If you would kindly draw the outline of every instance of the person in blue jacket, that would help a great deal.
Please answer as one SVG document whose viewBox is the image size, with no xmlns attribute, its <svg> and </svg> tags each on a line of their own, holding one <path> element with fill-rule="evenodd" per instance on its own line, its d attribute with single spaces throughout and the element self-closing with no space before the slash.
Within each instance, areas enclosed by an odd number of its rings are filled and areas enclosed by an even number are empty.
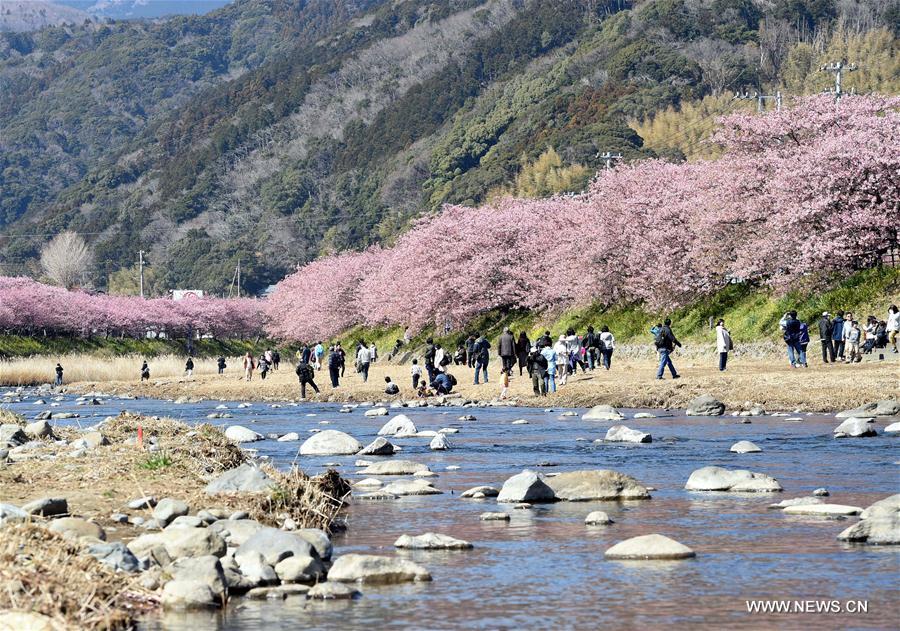
<svg viewBox="0 0 900 631">
<path fill-rule="evenodd" d="M 844 311 L 840 310 L 832 322 L 832 332 L 831 336 L 834 348 L 834 358 L 844 360 L 845 358 L 845 344 L 843 335 L 844 331 Z"/>
</svg>

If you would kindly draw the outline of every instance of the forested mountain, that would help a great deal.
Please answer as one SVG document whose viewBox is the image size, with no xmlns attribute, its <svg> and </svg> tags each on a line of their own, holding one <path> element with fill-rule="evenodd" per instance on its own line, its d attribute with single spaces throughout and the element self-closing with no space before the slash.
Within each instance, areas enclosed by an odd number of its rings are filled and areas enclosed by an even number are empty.
<svg viewBox="0 0 900 631">
<path fill-rule="evenodd" d="M 82 11 L 77 8 L 43 0 L 4 0 L 0 5 L 0 32 L 15 32 L 34 31 L 52 25 L 79 24 L 91 18 L 90 14 Z"/>
<path fill-rule="evenodd" d="M 844 90 L 895 92 L 900 91 L 897 49 L 900 2 L 871 0 L 480 0 L 424 1 L 239 0 L 207 15 L 178 17 L 157 23 L 112 22 L 0 35 L 0 273 L 29 272 L 46 237 L 67 227 L 86 234 L 95 252 L 94 283 L 101 289 L 132 265 L 142 248 L 165 286 L 186 285 L 220 292 L 229 285 L 239 259 L 246 288 L 256 291 L 321 253 L 389 242 L 416 218 L 450 202 L 474 204 L 506 191 L 535 196 L 582 188 L 608 152 L 627 160 L 658 155 L 680 160 L 703 154 L 712 114 L 749 104 L 731 99 L 729 91 L 813 93 L 833 85 L 833 76 L 818 70 L 823 62 L 844 59 L 859 66 L 844 76 Z"/>
</svg>

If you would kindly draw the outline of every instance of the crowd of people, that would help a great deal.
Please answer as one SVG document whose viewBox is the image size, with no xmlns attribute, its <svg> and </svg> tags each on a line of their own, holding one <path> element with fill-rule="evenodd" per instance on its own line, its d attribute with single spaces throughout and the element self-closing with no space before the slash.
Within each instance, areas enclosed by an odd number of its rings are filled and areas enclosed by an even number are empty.
<svg viewBox="0 0 900 631">
<path fill-rule="evenodd" d="M 837 311 L 833 318 L 829 312 L 823 312 L 817 322 L 823 363 L 854 363 L 862 361 L 862 355 L 873 353 L 875 349 L 885 349 L 889 347 L 891 353 L 898 353 L 898 336 L 900 336 L 900 311 L 896 305 L 891 305 L 888 310 L 886 320 L 880 320 L 872 314 L 867 317 L 864 326 L 851 312 Z M 795 368 L 808 368 L 807 352 L 810 339 L 808 324 L 799 319 L 796 311 L 792 310 L 784 314 L 779 322 L 791 366 Z"/>
</svg>

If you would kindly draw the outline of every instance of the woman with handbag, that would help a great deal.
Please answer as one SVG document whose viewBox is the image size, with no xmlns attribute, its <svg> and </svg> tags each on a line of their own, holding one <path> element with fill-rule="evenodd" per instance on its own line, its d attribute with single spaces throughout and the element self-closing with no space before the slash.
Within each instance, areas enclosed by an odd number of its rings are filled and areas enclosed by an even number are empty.
<svg viewBox="0 0 900 631">
<path fill-rule="evenodd" d="M 716 328 L 716 345 L 719 358 L 719 371 L 725 371 L 726 369 L 729 351 L 733 350 L 733 343 L 730 333 L 726 327 L 723 319 L 719 319 Z"/>
</svg>

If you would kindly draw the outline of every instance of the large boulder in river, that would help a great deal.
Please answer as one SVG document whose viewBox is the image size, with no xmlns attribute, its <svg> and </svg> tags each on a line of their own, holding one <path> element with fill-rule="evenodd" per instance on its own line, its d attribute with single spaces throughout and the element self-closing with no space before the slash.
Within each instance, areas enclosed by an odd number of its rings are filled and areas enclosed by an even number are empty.
<svg viewBox="0 0 900 631">
<path fill-rule="evenodd" d="M 875 427 L 873 418 L 865 418 L 851 417 L 842 422 L 840 425 L 833 430 L 835 438 L 858 437 L 869 437 L 878 435 Z"/>
<path fill-rule="evenodd" d="M 868 417 L 887 417 L 900 415 L 900 402 L 893 400 L 881 400 L 881 401 L 865 404 L 855 409 L 845 410 L 836 415 L 837 418 Z"/>
<path fill-rule="evenodd" d="M 582 415 L 582 420 L 599 421 L 619 421 L 625 418 L 617 409 L 609 405 L 597 405 L 592 408 Z"/>
<path fill-rule="evenodd" d="M 867 519 L 874 517 L 894 514 L 900 512 L 900 494 L 895 494 L 881 500 L 875 502 L 861 512 L 860 518 Z"/>
<path fill-rule="evenodd" d="M 293 533 L 270 527 L 263 527 L 258 530 L 239 546 L 234 555 L 236 561 L 240 564 L 242 558 L 249 557 L 258 553 L 262 555 L 266 563 L 272 566 L 289 557 L 293 556 L 318 558 L 319 556 L 314 546 L 305 539 Z"/>
<path fill-rule="evenodd" d="M 389 584 L 418 581 L 431 581 L 431 575 L 425 568 L 409 560 L 391 557 L 359 554 L 347 554 L 337 558 L 328 573 L 328 581 L 355 582 L 382 584 Z"/>
<path fill-rule="evenodd" d="M 611 470 L 582 470 L 562 473 L 546 480 L 547 485 L 552 489 L 557 499 L 564 501 L 598 501 L 651 499 L 649 491 L 635 479 L 630 476 Z"/>
<path fill-rule="evenodd" d="M 434 487 L 431 481 L 423 479 L 415 479 L 413 480 L 398 480 L 387 485 L 381 489 L 381 493 L 396 496 L 427 495 L 431 495 L 442 494 L 442 491 Z"/>
<path fill-rule="evenodd" d="M 651 534 L 631 538 L 614 545 L 605 552 L 605 558 L 619 560 L 674 560 L 696 557 L 695 552 L 688 547 L 668 537 L 657 534 Z"/>
<path fill-rule="evenodd" d="M 498 502 L 516 503 L 523 502 L 533 503 L 540 502 L 551 502 L 557 499 L 552 488 L 546 484 L 542 476 L 530 470 L 525 470 L 513 476 L 505 481 L 497 497 Z"/>
<path fill-rule="evenodd" d="M 173 559 L 213 555 L 219 557 L 225 556 L 226 544 L 223 538 L 208 528 L 168 528 L 161 532 L 142 535 L 128 543 L 129 550 L 139 558 L 146 557 L 156 546 L 163 546 L 169 556 Z"/>
<path fill-rule="evenodd" d="M 784 490 L 776 479 L 764 474 L 743 470 L 726 469 L 714 466 L 709 466 L 694 471 L 690 476 L 685 486 L 685 490 L 698 491 L 758 492 L 779 492 Z"/>
<path fill-rule="evenodd" d="M 326 430 L 315 434 L 306 440 L 301 446 L 299 452 L 302 455 L 345 455 L 356 454 L 362 447 L 361 443 L 348 434 L 335 430 Z"/>
<path fill-rule="evenodd" d="M 686 410 L 686 416 L 719 416 L 723 414 L 725 410 L 725 405 L 710 395 L 701 395 L 690 402 Z"/>
<path fill-rule="evenodd" d="M 238 467 L 227 471 L 209 483 L 206 487 L 205 492 L 210 495 L 221 493 L 246 492 L 260 492 L 268 490 L 274 485 L 274 481 L 263 471 L 248 462 Z"/>
<path fill-rule="evenodd" d="M 439 533 L 429 532 L 418 536 L 403 535 L 395 541 L 394 546 L 403 549 L 448 550 L 455 550 L 470 549 L 473 547 L 470 542 Z"/>
<path fill-rule="evenodd" d="M 382 436 L 388 435 L 390 436 L 403 435 L 415 435 L 418 431 L 412 420 L 406 414 L 400 414 L 395 416 L 381 427 L 377 435 Z"/>
<path fill-rule="evenodd" d="M 387 461 L 374 463 L 363 469 L 360 473 L 367 475 L 412 475 L 418 472 L 425 472 L 430 471 L 429 467 L 423 464 L 405 460 L 391 460 Z"/>
<path fill-rule="evenodd" d="M 225 436 L 231 440 L 238 443 L 259 441 L 264 439 L 264 436 L 254 431 L 239 425 L 229 426 L 225 431 Z"/>
<path fill-rule="evenodd" d="M 762 452 L 761 448 L 760 448 L 753 443 L 749 441 L 745 440 L 741 440 L 730 447 L 730 452 L 741 454 L 750 453 L 757 453 Z"/>
<path fill-rule="evenodd" d="M 649 443 L 652 442 L 652 435 L 622 425 L 617 425 L 608 429 L 605 438 L 606 441 L 613 442 Z"/>
<path fill-rule="evenodd" d="M 358 452 L 358 455 L 372 455 L 387 456 L 395 454 L 395 446 L 383 437 L 380 436 L 371 443 Z"/>
<path fill-rule="evenodd" d="M 900 494 L 895 494 L 871 505 L 860 513 L 861 520 L 839 534 L 838 539 L 851 542 L 864 543 L 870 545 L 900 545 Z"/>
</svg>

